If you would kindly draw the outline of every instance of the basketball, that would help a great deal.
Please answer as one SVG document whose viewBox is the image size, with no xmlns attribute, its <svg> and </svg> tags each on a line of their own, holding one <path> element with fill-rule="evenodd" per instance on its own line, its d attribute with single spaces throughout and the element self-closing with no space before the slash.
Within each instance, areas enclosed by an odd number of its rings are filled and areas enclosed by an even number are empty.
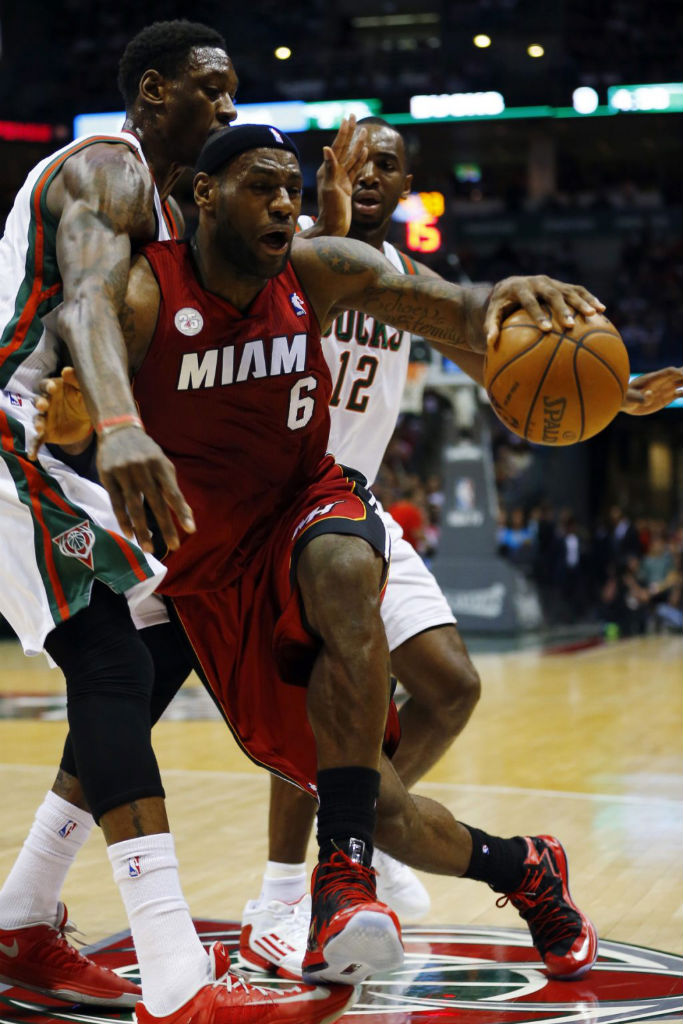
<svg viewBox="0 0 683 1024">
<path fill-rule="evenodd" d="M 597 313 L 586 318 L 576 312 L 574 327 L 568 331 L 554 320 L 552 330 L 543 333 L 524 310 L 517 310 L 503 322 L 497 347 L 488 349 L 485 365 L 484 384 L 495 413 L 510 430 L 531 442 L 554 446 L 570 445 L 594 436 L 610 423 L 622 406 L 629 380 L 629 361 L 627 351 L 619 333 L 607 318 Z"/>
</svg>

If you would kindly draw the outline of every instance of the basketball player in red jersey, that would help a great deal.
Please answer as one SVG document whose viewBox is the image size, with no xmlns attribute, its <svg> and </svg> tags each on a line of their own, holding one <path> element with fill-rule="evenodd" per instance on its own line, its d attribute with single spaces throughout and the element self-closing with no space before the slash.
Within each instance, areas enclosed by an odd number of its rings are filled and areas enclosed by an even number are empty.
<svg viewBox="0 0 683 1024">
<path fill-rule="evenodd" d="M 174 463 L 181 488 L 193 507 L 198 529 L 165 557 L 168 573 L 160 588 L 171 597 L 203 671 L 235 735 L 251 757 L 318 796 L 319 864 L 314 874 L 312 925 L 303 971 L 306 979 L 355 981 L 402 962 L 400 931 L 395 915 L 377 900 L 370 864 L 381 769 L 378 832 L 383 848 L 403 861 L 434 872 L 478 878 L 505 894 L 525 889 L 534 941 L 554 977 L 578 977 L 590 968 L 598 952 L 595 929 L 570 900 L 563 847 L 551 837 L 500 839 L 464 825 L 433 801 L 409 797 L 381 748 L 389 704 L 389 658 L 378 602 L 386 573 L 385 535 L 371 498 L 356 479 L 326 455 L 331 384 L 318 339 L 338 308 L 360 308 L 403 329 L 480 351 L 528 283 L 503 282 L 486 295 L 435 280 L 402 277 L 373 249 L 348 239 L 292 240 L 300 204 L 301 176 L 293 144 L 274 129 L 245 126 L 216 134 L 203 149 L 194 186 L 201 224 L 192 243 L 147 246 L 132 268 L 122 321 L 140 414 L 129 414 L 127 428 L 142 432 L 142 419 Z M 562 314 L 567 304 L 589 315 L 599 303 L 583 289 L 553 284 L 550 303 Z M 125 499 L 112 495 L 121 523 L 130 526 Z M 533 293 L 529 311 L 538 321 L 544 316 Z"/>
</svg>

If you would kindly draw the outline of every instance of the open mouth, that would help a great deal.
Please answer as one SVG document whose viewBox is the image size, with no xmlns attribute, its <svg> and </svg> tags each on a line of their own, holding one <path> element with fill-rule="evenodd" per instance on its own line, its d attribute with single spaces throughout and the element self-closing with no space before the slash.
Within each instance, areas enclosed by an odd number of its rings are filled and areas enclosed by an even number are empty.
<svg viewBox="0 0 683 1024">
<path fill-rule="evenodd" d="M 287 250 L 290 240 L 290 233 L 284 230 L 273 230 L 260 236 L 260 241 L 268 250 L 274 254 L 279 254 Z"/>
<path fill-rule="evenodd" d="M 380 207 L 380 202 L 379 197 L 371 193 L 360 193 L 353 197 L 353 203 L 358 211 L 370 213 L 376 213 Z"/>
</svg>

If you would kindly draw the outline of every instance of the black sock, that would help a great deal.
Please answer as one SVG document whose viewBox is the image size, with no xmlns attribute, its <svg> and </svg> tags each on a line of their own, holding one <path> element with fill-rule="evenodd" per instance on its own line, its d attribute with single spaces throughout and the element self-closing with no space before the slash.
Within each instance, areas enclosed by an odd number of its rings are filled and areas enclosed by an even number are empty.
<svg viewBox="0 0 683 1024">
<path fill-rule="evenodd" d="M 376 803 L 379 792 L 380 773 L 370 768 L 353 766 L 321 770 L 317 776 L 319 805 L 317 827 L 317 834 L 321 860 L 328 859 L 337 848 L 366 866 L 371 864 L 376 816 Z"/>
<path fill-rule="evenodd" d="M 526 841 L 521 837 L 504 839 L 490 835 L 481 830 L 461 823 L 469 831 L 472 838 L 473 848 L 470 864 L 462 877 L 486 882 L 496 891 L 504 893 L 514 892 L 521 885 L 524 875 L 524 865 L 528 850 Z"/>
</svg>

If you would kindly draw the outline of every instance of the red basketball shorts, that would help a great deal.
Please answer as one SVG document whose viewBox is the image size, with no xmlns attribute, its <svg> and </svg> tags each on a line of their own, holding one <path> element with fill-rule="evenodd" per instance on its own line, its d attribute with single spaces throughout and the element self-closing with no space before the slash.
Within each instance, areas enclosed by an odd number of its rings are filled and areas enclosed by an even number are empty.
<svg viewBox="0 0 683 1024">
<path fill-rule="evenodd" d="M 317 764 L 315 740 L 307 718 L 305 688 L 321 642 L 308 630 L 303 615 L 303 604 L 296 580 L 296 562 L 305 545 L 322 533 L 354 535 L 364 538 L 385 561 L 382 589 L 386 580 L 389 556 L 388 537 L 371 494 L 364 488 L 364 478 L 334 463 L 331 457 L 325 457 L 315 478 L 300 494 L 286 515 L 273 523 L 269 541 L 258 551 L 245 573 L 222 590 L 178 596 L 172 599 L 210 690 L 239 745 L 251 759 L 314 794 Z M 400 733 L 396 708 L 392 701 L 385 736 L 385 750 L 391 755 L 397 746 Z"/>
</svg>

